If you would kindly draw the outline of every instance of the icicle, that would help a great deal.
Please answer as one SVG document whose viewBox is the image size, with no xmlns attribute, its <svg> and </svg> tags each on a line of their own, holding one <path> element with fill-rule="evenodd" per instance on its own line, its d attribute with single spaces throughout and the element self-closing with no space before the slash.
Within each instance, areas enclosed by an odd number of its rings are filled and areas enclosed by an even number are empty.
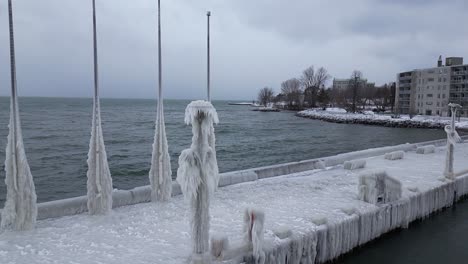
<svg viewBox="0 0 468 264">
<path fill-rule="evenodd" d="M 11 109 L 8 140 L 6 151 L 5 171 L 6 175 L 5 184 L 6 182 L 7 192 L 5 206 L 1 214 L 1 229 L 11 228 L 15 230 L 23 230 L 32 229 L 35 224 L 37 216 L 36 194 L 33 179 L 27 159 L 24 148 L 21 130 L 20 119 L 18 111 L 17 102 L 17 98 L 11 98 Z"/>
<path fill-rule="evenodd" d="M 193 138 L 191 147 L 183 151 L 179 158 L 179 168 L 177 172 L 177 180 L 186 199 L 190 200 L 191 209 L 192 249 L 192 263 L 208 263 L 210 258 L 209 249 L 209 222 L 210 218 L 209 213 L 210 196 L 217 188 L 219 179 L 219 175 L 215 149 L 215 137 L 213 124 L 218 122 L 217 112 L 210 102 L 202 101 L 194 101 L 189 104 L 186 109 L 185 122 L 192 125 Z"/>
<path fill-rule="evenodd" d="M 172 191 L 172 175 L 169 152 L 168 151 L 168 146 L 165 129 L 162 99 L 158 104 L 157 115 L 153 148 L 151 166 L 149 177 L 151 185 L 151 193 L 152 201 L 166 201 L 170 199 Z"/>
<path fill-rule="evenodd" d="M 88 177 L 87 186 L 88 210 L 90 214 L 105 214 L 112 210 L 112 193 L 113 189 L 112 180 L 108 164 L 102 131 L 100 113 L 99 101 L 95 99 L 93 108 L 92 129 L 87 163 L 88 163 L 87 179 Z"/>
<path fill-rule="evenodd" d="M 96 25 L 95 0 L 92 1 L 93 13 L 93 29 L 94 51 L 94 96 L 92 122 L 92 127 L 87 164 L 88 162 L 87 181 L 87 206 L 90 214 L 105 214 L 111 211 L 112 207 L 112 193 L 113 189 L 112 180 L 108 164 L 102 131 L 98 83 L 98 71 L 97 48 Z"/>
</svg>

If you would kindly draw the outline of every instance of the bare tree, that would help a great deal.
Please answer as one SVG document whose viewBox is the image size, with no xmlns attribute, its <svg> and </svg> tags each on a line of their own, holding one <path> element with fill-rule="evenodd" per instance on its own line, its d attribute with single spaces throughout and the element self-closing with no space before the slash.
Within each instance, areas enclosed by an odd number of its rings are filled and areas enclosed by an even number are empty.
<svg viewBox="0 0 468 264">
<path fill-rule="evenodd" d="M 300 97 L 302 92 L 301 89 L 301 83 L 297 78 L 293 78 L 282 82 L 281 87 L 281 91 L 286 97 L 290 108 L 296 107 L 297 109 L 300 105 Z"/>
<path fill-rule="evenodd" d="M 328 73 L 328 72 L 324 67 L 320 67 L 315 74 L 314 82 L 314 86 L 318 87 L 319 88 L 324 88 L 327 82 L 331 77 Z"/>
<path fill-rule="evenodd" d="M 272 102 L 274 95 L 273 89 L 269 87 L 263 87 L 259 92 L 258 96 L 258 100 L 260 104 L 266 107 L 268 104 L 268 103 Z"/>
<path fill-rule="evenodd" d="M 351 111 L 354 113 L 356 112 L 356 105 L 358 98 L 359 89 L 361 85 L 362 81 L 362 74 L 360 71 L 356 70 L 354 70 L 351 76 L 348 89 L 349 89 L 351 93 L 352 101 Z"/>
<path fill-rule="evenodd" d="M 330 76 L 325 68 L 321 67 L 315 72 L 313 65 L 304 70 L 301 79 L 301 83 L 304 90 L 304 95 L 305 99 L 310 107 L 315 107 L 318 97 L 318 93 L 319 89 L 324 88 L 325 84 L 330 78 Z"/>
</svg>

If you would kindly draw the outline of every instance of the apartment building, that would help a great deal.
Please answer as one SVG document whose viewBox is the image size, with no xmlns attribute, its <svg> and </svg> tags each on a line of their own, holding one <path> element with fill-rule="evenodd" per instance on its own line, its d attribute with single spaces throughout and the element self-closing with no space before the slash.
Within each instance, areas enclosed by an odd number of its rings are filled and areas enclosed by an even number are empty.
<svg viewBox="0 0 468 264">
<path fill-rule="evenodd" d="M 461 116 L 468 116 L 468 65 L 463 65 L 463 58 L 459 57 L 452 57 L 446 58 L 446 62 L 444 66 L 440 56 L 435 68 L 417 69 L 397 74 L 397 82 L 395 107 L 401 114 L 417 114 L 426 115 L 449 116 L 450 114 L 448 107 L 449 102 L 458 103 L 464 107 L 460 112 Z"/>
</svg>

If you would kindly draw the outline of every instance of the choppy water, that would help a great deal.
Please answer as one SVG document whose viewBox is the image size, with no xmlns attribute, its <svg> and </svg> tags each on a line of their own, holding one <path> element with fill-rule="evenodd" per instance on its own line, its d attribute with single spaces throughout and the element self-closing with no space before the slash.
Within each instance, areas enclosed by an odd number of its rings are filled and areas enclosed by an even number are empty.
<svg viewBox="0 0 468 264">
<path fill-rule="evenodd" d="M 292 112 L 271 113 L 253 112 L 249 106 L 231 106 L 225 101 L 213 101 L 219 115 L 220 123 L 216 128 L 218 164 L 222 172 L 308 159 L 374 147 L 444 138 L 444 133 L 440 130 L 432 130 L 391 128 L 345 124 L 336 124 L 295 117 Z M 90 134 L 92 99 L 38 98 L 20 98 L 20 108 L 25 146 L 35 183 L 39 201 L 46 201 L 86 194 L 86 163 Z M 102 110 L 103 130 L 109 162 L 115 188 L 126 189 L 148 184 L 148 176 L 154 132 L 155 108 L 155 100 L 103 99 L 101 103 Z M 175 177 L 178 157 L 181 151 L 191 145 L 191 128 L 183 124 L 184 110 L 189 101 L 177 100 L 167 100 L 165 104 L 166 124 L 173 173 Z M 0 162 L 4 162 L 9 118 L 9 98 L 0 97 Z M 3 179 L 0 183 L 0 204 L 2 204 L 6 193 Z M 0 178 L 5 179 L 4 170 L 0 170 Z"/>
</svg>

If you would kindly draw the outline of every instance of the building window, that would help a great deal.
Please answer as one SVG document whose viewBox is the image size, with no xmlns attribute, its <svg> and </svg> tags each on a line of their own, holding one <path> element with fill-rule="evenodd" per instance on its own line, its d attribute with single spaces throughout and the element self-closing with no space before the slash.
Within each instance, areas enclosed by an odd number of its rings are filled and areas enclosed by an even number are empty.
<svg viewBox="0 0 468 264">
<path fill-rule="evenodd" d="M 434 78 L 428 78 L 428 80 L 426 81 L 430 82 L 434 82 Z"/>
<path fill-rule="evenodd" d="M 427 97 L 433 97 L 433 94 L 427 94 Z"/>
</svg>

